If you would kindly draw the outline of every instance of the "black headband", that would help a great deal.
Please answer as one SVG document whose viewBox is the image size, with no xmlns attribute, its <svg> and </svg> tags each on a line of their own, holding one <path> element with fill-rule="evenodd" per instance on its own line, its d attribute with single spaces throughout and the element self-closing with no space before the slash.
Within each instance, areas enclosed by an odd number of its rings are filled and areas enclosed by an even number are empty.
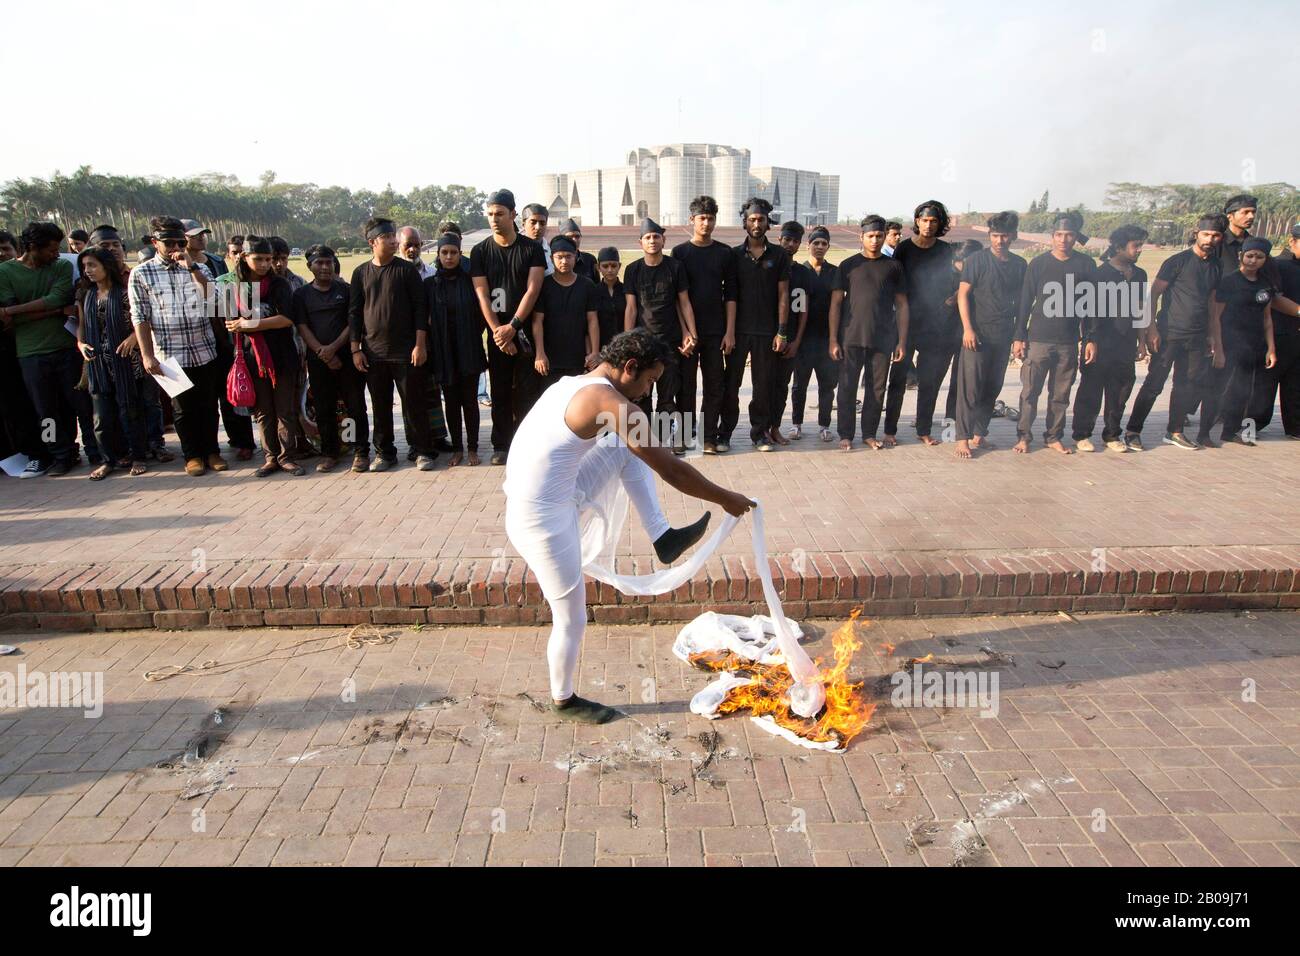
<svg viewBox="0 0 1300 956">
<path fill-rule="evenodd" d="M 377 224 L 366 231 L 365 236 L 366 240 L 370 241 L 382 235 L 391 234 L 395 234 L 397 230 L 394 222 L 387 222 Z"/>
<path fill-rule="evenodd" d="M 825 240 L 829 242 L 830 236 L 828 229 L 823 226 L 816 226 L 808 232 L 808 240 L 810 244 L 820 239 Z"/>
<path fill-rule="evenodd" d="M 92 244 L 98 244 L 107 241 L 121 241 L 119 232 L 114 228 L 98 228 L 90 234 L 89 241 Z"/>
</svg>

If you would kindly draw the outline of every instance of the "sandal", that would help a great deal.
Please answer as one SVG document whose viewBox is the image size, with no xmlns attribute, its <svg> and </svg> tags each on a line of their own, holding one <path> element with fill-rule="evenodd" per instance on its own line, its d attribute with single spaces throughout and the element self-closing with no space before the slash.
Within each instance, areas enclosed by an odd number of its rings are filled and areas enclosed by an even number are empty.
<svg viewBox="0 0 1300 956">
<path fill-rule="evenodd" d="M 142 461 L 133 461 L 130 465 L 129 475 L 136 477 L 146 474 L 147 470 L 146 462 Z"/>
<path fill-rule="evenodd" d="M 95 468 L 88 476 L 91 481 L 99 481 L 104 479 L 115 470 L 115 466 L 109 462 L 104 462 Z"/>
</svg>

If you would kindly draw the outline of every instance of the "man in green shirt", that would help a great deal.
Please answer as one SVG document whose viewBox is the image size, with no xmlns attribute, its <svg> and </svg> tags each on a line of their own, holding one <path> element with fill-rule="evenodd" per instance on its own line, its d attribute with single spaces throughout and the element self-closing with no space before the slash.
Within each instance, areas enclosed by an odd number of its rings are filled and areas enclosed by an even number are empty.
<svg viewBox="0 0 1300 956">
<path fill-rule="evenodd" d="M 71 263 L 59 257 L 59 247 L 65 235 L 55 223 L 39 222 L 29 224 L 20 237 L 22 254 L 16 259 L 0 263 L 0 327 L 13 330 L 18 363 L 41 430 L 42 454 L 30 461 L 22 477 L 65 474 L 79 460 L 76 441 L 78 413 L 85 412 L 89 420 L 89 393 L 77 389 L 84 363 L 72 335 L 65 329 L 63 309 L 73 301 L 73 272 Z"/>
</svg>

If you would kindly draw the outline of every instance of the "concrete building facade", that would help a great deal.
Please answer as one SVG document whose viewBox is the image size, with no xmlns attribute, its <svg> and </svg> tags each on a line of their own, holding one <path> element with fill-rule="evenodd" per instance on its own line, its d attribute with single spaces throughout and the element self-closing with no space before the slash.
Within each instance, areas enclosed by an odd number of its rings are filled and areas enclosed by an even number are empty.
<svg viewBox="0 0 1300 956">
<path fill-rule="evenodd" d="M 717 144 L 681 143 L 631 149 L 623 166 L 542 175 L 535 178 L 535 200 L 547 204 L 552 219 L 571 217 L 585 226 L 634 225 L 647 215 L 665 226 L 684 226 L 689 220 L 689 202 L 701 193 L 713 196 L 719 203 L 719 226 L 740 226 L 740 207 L 747 198 L 756 194 L 772 201 L 779 220 L 796 219 L 806 224 L 835 224 L 838 216 L 839 176 L 783 167 L 750 167 L 750 150 Z"/>
</svg>

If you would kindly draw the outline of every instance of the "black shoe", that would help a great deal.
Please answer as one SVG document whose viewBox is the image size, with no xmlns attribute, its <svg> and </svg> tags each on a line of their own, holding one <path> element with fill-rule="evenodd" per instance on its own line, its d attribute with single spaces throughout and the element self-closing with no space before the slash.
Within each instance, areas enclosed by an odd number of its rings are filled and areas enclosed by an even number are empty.
<svg viewBox="0 0 1300 956">
<path fill-rule="evenodd" d="M 506 464 L 508 453 L 504 451 L 495 451 L 495 449 L 490 458 L 490 464 L 499 466 Z"/>
<path fill-rule="evenodd" d="M 707 511 L 702 517 L 692 524 L 681 528 L 671 528 L 654 541 L 654 547 L 659 560 L 665 564 L 672 564 L 688 549 L 703 537 L 712 514 Z"/>
<path fill-rule="evenodd" d="M 1187 450 L 1199 450 L 1201 446 L 1187 438 L 1184 433 L 1180 432 L 1179 433 L 1167 434 L 1163 437 L 1163 442 Z"/>
</svg>

